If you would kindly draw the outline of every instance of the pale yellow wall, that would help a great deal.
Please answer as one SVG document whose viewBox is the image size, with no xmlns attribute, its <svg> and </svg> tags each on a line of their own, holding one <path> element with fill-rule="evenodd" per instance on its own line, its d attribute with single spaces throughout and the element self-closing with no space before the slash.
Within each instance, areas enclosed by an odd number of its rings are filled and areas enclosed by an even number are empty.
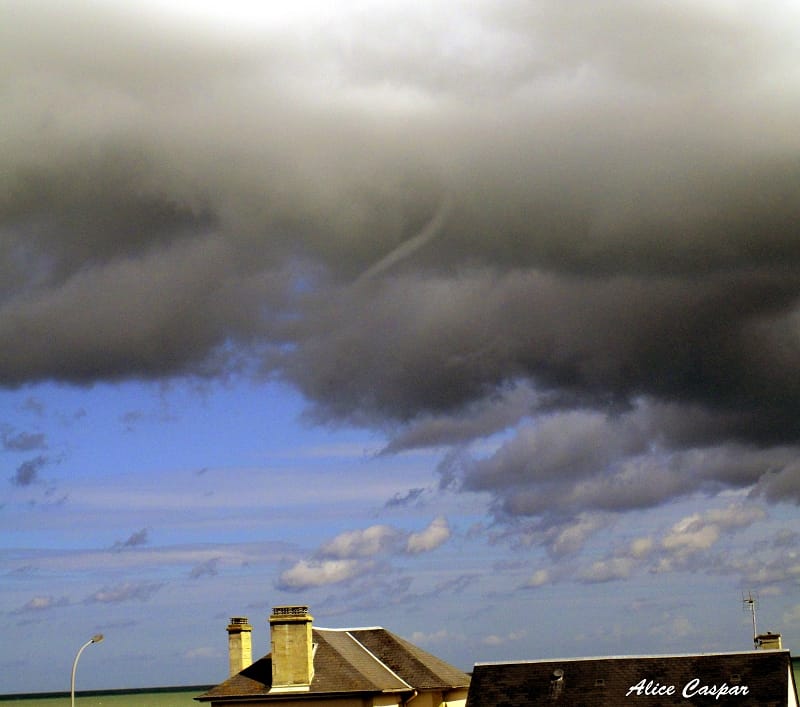
<svg viewBox="0 0 800 707">
<path fill-rule="evenodd" d="M 787 707 L 798 707 L 798 702 L 795 682 L 794 680 L 793 669 L 790 663 L 788 679 L 788 690 Z"/>
<path fill-rule="evenodd" d="M 467 694 L 467 689 L 450 690 L 444 693 L 440 692 L 421 692 L 408 703 L 409 707 L 465 707 Z"/>
<path fill-rule="evenodd" d="M 230 676 L 236 675 L 244 669 L 252 664 L 252 635 L 250 631 L 229 632 L 229 660 Z"/>
<path fill-rule="evenodd" d="M 446 707 L 465 707 L 468 693 L 468 687 L 456 690 L 452 690 L 445 694 L 445 703 Z"/>
<path fill-rule="evenodd" d="M 272 687 L 309 685 L 313 677 L 313 663 L 311 622 L 303 620 L 299 621 L 284 620 L 279 623 L 271 621 L 272 677 Z"/>
<path fill-rule="evenodd" d="M 370 707 L 391 707 L 400 704 L 400 698 L 395 694 L 376 695 L 372 700 L 367 700 L 363 701 Z"/>
<path fill-rule="evenodd" d="M 442 700 L 442 692 L 420 692 L 418 695 L 409 701 L 409 707 L 440 707 Z"/>
</svg>

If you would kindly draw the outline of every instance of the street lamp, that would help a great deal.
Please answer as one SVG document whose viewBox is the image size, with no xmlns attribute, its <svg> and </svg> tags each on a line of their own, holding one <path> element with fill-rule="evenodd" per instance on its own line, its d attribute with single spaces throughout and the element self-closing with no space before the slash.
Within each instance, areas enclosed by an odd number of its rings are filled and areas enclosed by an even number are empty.
<svg viewBox="0 0 800 707">
<path fill-rule="evenodd" d="M 101 634 L 96 634 L 91 639 L 81 646 L 76 655 L 73 663 L 71 675 L 71 705 L 74 707 L 75 703 L 75 677 L 77 664 L 81 654 L 85 648 L 94 643 L 98 643 L 104 640 L 104 636 Z"/>
</svg>

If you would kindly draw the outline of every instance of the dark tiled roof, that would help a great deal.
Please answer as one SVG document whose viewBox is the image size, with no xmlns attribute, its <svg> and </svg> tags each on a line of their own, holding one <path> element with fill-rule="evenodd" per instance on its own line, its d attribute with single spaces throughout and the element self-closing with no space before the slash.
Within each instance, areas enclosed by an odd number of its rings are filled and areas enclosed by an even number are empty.
<svg viewBox="0 0 800 707">
<path fill-rule="evenodd" d="M 405 681 L 418 689 L 448 689 L 454 687 L 468 687 L 470 680 L 469 676 L 447 663 L 385 629 L 359 629 L 351 631 L 353 637 Z"/>
<path fill-rule="evenodd" d="M 324 692 L 356 691 L 408 691 L 410 686 L 372 656 L 353 637 L 350 631 L 313 630 L 314 640 L 318 645 L 314 660 L 315 675 L 311 687 L 311 691 Z"/>
<path fill-rule="evenodd" d="M 314 675 L 309 692 L 299 693 L 305 696 L 338 693 L 410 692 L 414 690 L 447 689 L 469 685 L 469 676 L 410 643 L 381 628 L 338 630 L 313 628 L 313 640 L 317 645 L 314 657 Z M 267 655 L 239 673 L 213 688 L 196 699 L 217 701 L 225 698 L 266 697 L 271 687 L 272 675 L 271 657 Z M 298 693 L 269 696 L 273 699 L 290 695 L 296 698 Z"/>
<path fill-rule="evenodd" d="M 743 653 L 729 653 L 676 656 L 629 657 L 554 660 L 497 664 L 477 664 L 474 669 L 466 707 L 525 707 L 539 705 L 581 707 L 618 707 L 640 705 L 648 707 L 664 707 L 676 705 L 734 705 L 738 707 L 786 707 L 789 690 L 794 688 L 790 671 L 791 663 L 788 651 L 751 651 Z M 749 694 L 729 695 L 718 698 L 714 695 L 683 696 L 684 686 L 697 677 L 702 685 L 722 685 L 747 687 Z M 630 689 L 643 681 L 675 686 L 673 695 L 627 695 Z M 559 682 L 557 671 L 563 671 Z"/>
</svg>

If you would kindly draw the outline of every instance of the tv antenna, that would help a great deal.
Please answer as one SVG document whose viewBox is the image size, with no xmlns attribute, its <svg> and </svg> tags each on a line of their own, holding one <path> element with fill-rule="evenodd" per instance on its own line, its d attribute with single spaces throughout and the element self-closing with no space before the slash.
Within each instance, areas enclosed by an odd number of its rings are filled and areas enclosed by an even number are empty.
<svg viewBox="0 0 800 707">
<path fill-rule="evenodd" d="M 743 610 L 751 612 L 753 631 L 753 639 L 754 649 L 757 649 L 758 645 L 756 618 L 756 611 L 758 600 L 758 596 L 749 591 L 746 596 L 743 593 L 742 600 Z"/>
</svg>

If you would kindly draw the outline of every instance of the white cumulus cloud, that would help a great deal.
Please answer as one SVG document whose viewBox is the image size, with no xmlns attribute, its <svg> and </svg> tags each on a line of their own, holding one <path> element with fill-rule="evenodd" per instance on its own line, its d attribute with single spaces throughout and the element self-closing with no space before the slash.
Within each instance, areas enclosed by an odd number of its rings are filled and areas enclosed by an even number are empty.
<svg viewBox="0 0 800 707">
<path fill-rule="evenodd" d="M 445 517 L 438 517 L 432 521 L 430 525 L 425 529 L 417 533 L 412 533 L 408 538 L 406 545 L 406 552 L 414 554 L 431 551 L 437 548 L 446 542 L 451 537 L 451 530 Z"/>
<path fill-rule="evenodd" d="M 281 574 L 277 585 L 283 589 L 298 589 L 335 584 L 349 580 L 367 571 L 370 565 L 351 559 L 317 561 L 301 560 L 292 567 Z"/>
<path fill-rule="evenodd" d="M 397 530 L 385 525 L 374 525 L 362 530 L 355 530 L 343 532 L 324 544 L 320 549 L 319 554 L 324 557 L 339 558 L 370 557 L 380 553 L 388 549 L 395 541 L 399 534 Z"/>
</svg>

